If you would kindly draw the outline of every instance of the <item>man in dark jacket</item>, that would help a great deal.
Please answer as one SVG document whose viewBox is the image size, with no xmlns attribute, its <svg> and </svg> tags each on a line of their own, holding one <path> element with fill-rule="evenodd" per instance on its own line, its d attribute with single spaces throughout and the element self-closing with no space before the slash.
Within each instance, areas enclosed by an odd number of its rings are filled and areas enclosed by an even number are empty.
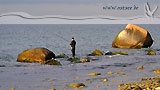
<svg viewBox="0 0 160 90">
<path fill-rule="evenodd" d="M 71 52 L 72 50 L 72 57 L 75 57 L 75 52 L 76 40 L 75 42 L 74 37 L 72 37 L 72 40 L 70 44 L 72 48 Z"/>
</svg>

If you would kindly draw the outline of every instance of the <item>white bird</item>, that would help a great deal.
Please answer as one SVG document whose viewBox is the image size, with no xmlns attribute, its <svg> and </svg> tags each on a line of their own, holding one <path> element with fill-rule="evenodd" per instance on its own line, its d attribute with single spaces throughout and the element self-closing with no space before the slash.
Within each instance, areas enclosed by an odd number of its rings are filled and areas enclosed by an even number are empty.
<svg viewBox="0 0 160 90">
<path fill-rule="evenodd" d="M 153 17 L 155 12 L 158 8 L 158 6 L 156 6 L 153 10 L 152 12 L 150 8 L 148 1 L 145 5 L 146 16 L 147 15 L 149 17 Z"/>
</svg>

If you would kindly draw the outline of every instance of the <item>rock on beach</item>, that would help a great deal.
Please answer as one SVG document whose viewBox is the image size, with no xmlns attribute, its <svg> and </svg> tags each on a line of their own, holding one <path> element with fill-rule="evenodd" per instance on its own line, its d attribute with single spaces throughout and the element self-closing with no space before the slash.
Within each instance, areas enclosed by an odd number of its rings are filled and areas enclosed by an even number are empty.
<svg viewBox="0 0 160 90">
<path fill-rule="evenodd" d="M 149 32 L 146 30 L 136 25 L 132 24 L 128 24 L 123 31 L 120 32 L 117 36 L 112 43 L 112 47 L 121 48 L 146 48 L 151 46 L 153 42 L 152 38 Z"/>
<path fill-rule="evenodd" d="M 102 56 L 103 54 L 101 51 L 96 49 L 97 50 L 95 50 L 90 54 L 87 55 L 89 56 Z"/>
<path fill-rule="evenodd" d="M 45 48 L 32 48 L 34 49 L 29 49 L 24 51 L 18 55 L 17 61 L 20 62 L 32 62 L 30 63 L 37 62 L 43 62 L 53 58 L 55 58 L 55 54 L 51 51 Z"/>
</svg>

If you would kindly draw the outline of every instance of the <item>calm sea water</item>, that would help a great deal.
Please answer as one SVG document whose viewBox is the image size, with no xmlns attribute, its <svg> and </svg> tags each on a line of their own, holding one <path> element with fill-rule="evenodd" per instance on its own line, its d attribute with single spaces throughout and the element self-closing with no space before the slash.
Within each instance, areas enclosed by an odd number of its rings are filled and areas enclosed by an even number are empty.
<svg viewBox="0 0 160 90">
<path fill-rule="evenodd" d="M 104 51 L 109 50 L 113 51 L 115 50 L 120 51 L 122 49 L 118 49 L 112 48 L 112 42 L 118 33 L 124 29 L 126 25 L 125 24 L 121 25 L 119 24 L 111 25 L 113 24 L 95 25 L 37 25 L 31 24 L 33 25 L 0 25 L 0 63 L 2 64 L 15 63 L 18 55 L 19 54 L 23 51 L 27 49 L 35 48 L 39 47 L 43 47 L 47 48 L 52 51 L 56 54 L 60 54 L 64 53 L 70 56 L 71 56 L 70 46 L 69 44 L 73 36 L 77 42 L 76 49 L 76 54 L 79 58 L 85 56 L 93 51 L 93 50 L 98 49 L 104 52 Z M 154 42 L 151 48 L 155 49 L 159 49 L 160 47 L 160 42 L 159 37 L 160 39 L 160 35 L 159 31 L 160 25 L 150 25 L 145 24 L 147 25 L 137 25 L 149 31 L 154 41 Z M 124 49 L 126 50 L 122 50 L 128 52 L 132 55 L 135 53 L 145 51 L 142 49 L 135 49 L 129 50 L 131 49 Z"/>
</svg>

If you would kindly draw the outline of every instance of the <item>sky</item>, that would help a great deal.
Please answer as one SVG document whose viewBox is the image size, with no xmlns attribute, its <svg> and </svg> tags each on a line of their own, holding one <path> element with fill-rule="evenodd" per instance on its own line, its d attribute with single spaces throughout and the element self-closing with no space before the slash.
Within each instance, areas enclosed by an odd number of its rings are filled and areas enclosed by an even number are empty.
<svg viewBox="0 0 160 90">
<path fill-rule="evenodd" d="M 0 0 L 0 3 L 4 3 L 7 4 L 12 3 L 13 4 L 17 3 L 19 4 L 26 3 L 31 3 L 36 4 L 40 3 L 38 4 L 43 3 L 94 3 L 98 1 L 96 0 Z"/>
<path fill-rule="evenodd" d="M 34 16 L 54 15 L 75 16 L 92 16 L 101 15 L 119 17 L 131 17 L 145 14 L 144 10 L 144 6 L 146 2 L 150 2 L 148 3 L 152 6 L 151 9 L 155 8 L 155 5 L 159 5 L 160 4 L 160 0 L 0 0 L 0 14 L 11 12 L 24 12 Z M 137 10 L 126 10 L 128 11 L 122 10 L 103 10 L 103 7 L 108 6 L 114 6 L 121 7 L 123 6 L 128 7 L 132 7 L 135 5 L 140 8 Z M 159 12 L 157 13 L 160 13 L 160 9 Z"/>
<path fill-rule="evenodd" d="M 32 4 L 30 3 L 34 4 L 47 3 L 54 3 L 52 4 L 58 3 L 62 3 L 60 4 L 65 3 L 69 3 L 72 4 L 70 3 L 76 4 L 74 3 L 79 4 L 83 3 L 86 4 L 91 3 L 104 2 L 113 3 L 111 2 L 118 3 L 134 3 L 132 2 L 141 3 L 147 2 L 154 3 L 160 3 L 160 0 L 0 0 L 0 4 L 21 4 L 25 3 L 26 4 Z"/>
</svg>

